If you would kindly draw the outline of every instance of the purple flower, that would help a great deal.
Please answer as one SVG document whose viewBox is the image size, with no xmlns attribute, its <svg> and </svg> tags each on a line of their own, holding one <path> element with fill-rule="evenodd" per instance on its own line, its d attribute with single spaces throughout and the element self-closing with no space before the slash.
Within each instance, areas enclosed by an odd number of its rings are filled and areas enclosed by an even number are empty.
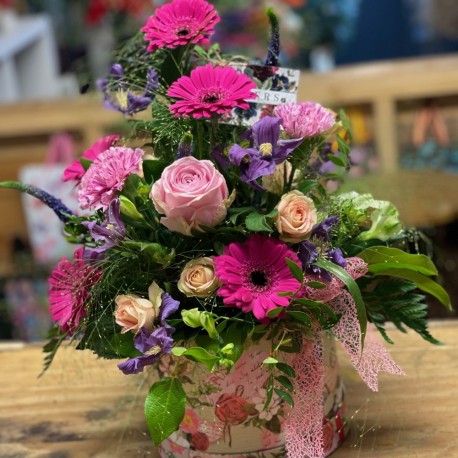
<svg viewBox="0 0 458 458">
<path fill-rule="evenodd" d="M 339 221 L 338 216 L 334 215 L 327 218 L 315 227 L 312 231 L 309 239 L 304 241 L 299 244 L 298 256 L 303 265 L 305 271 L 310 274 L 328 281 L 332 280 L 330 273 L 324 269 L 317 266 L 314 262 L 319 258 L 321 252 L 321 257 L 334 263 L 344 268 L 348 264 L 340 248 L 333 248 L 329 245 L 330 239 L 330 233 L 332 229 Z"/>
<path fill-rule="evenodd" d="M 72 211 L 59 199 L 53 196 L 47 192 L 39 188 L 32 185 L 22 183 L 13 181 L 5 181 L 0 183 L 0 188 L 15 189 L 28 194 L 38 199 L 54 211 L 54 212 L 61 221 L 65 223 L 74 215 Z"/>
<path fill-rule="evenodd" d="M 330 157 L 336 154 L 332 150 L 332 143 L 327 142 L 324 147 L 318 154 L 318 156 L 309 166 L 316 172 L 321 175 L 323 175 L 334 172 L 336 168 L 335 163 L 331 162 Z"/>
<path fill-rule="evenodd" d="M 125 226 L 120 217 L 120 200 L 117 198 L 110 203 L 107 214 L 106 220 L 102 223 L 98 225 L 95 221 L 89 222 L 83 222 L 83 226 L 87 228 L 95 242 L 100 244 L 95 248 L 87 248 L 85 251 L 85 257 L 88 256 L 92 258 L 94 254 L 100 254 L 117 245 L 125 238 L 126 232 Z"/>
<path fill-rule="evenodd" d="M 231 147 L 229 151 L 229 158 L 232 163 L 240 167 L 240 176 L 242 180 L 254 188 L 260 190 L 265 190 L 255 181 L 260 177 L 273 174 L 277 165 L 285 161 L 291 153 L 302 141 L 302 139 L 283 140 L 279 140 L 281 119 L 273 117 L 265 117 L 254 124 L 250 133 L 250 148 L 244 148 L 237 144 Z"/>
<path fill-rule="evenodd" d="M 125 362 L 118 364 L 118 367 L 125 375 L 136 374 L 143 371 L 144 367 L 151 365 L 160 359 L 161 355 L 170 353 L 173 346 L 173 340 L 169 335 L 167 331 L 164 327 L 157 328 L 151 333 L 144 327 L 142 327 L 134 339 L 134 344 L 137 349 L 143 353 L 143 355 L 129 359 Z"/>
<path fill-rule="evenodd" d="M 176 330 L 165 321 L 169 316 L 178 310 L 180 302 L 173 299 L 169 294 L 164 292 L 161 296 L 162 301 L 158 318 L 161 326 L 155 329 L 151 332 L 144 327 L 141 328 L 139 333 L 134 337 L 134 345 L 136 349 L 142 353 L 142 355 L 130 359 L 122 363 L 118 364 L 118 368 L 126 375 L 132 374 L 136 374 L 143 371 L 144 367 L 151 365 L 158 361 L 163 354 L 169 354 L 172 350 L 174 341 L 171 336 Z"/>
<path fill-rule="evenodd" d="M 120 64 L 114 64 L 111 69 L 109 77 L 101 79 L 97 82 L 98 88 L 103 92 L 104 98 L 104 105 L 106 108 L 119 111 L 124 114 L 131 115 L 137 112 L 145 110 L 151 103 L 154 99 L 156 91 L 158 87 L 158 74 L 152 69 L 148 69 L 147 74 L 145 87 L 139 90 L 133 90 L 126 82 L 124 70 Z"/>
</svg>

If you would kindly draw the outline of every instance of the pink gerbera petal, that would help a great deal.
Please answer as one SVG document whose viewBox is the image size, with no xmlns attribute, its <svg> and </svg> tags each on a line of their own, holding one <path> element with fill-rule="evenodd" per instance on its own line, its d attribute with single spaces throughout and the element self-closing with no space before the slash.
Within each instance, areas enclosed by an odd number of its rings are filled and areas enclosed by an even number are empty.
<svg viewBox="0 0 458 458">
<path fill-rule="evenodd" d="M 83 153 L 82 158 L 87 159 L 93 161 L 103 152 L 114 145 L 122 137 L 119 135 L 109 135 L 98 140 L 87 150 Z M 84 176 L 85 171 L 80 161 L 76 160 L 69 165 L 64 171 L 62 181 L 70 181 L 74 180 L 79 181 Z"/>
<path fill-rule="evenodd" d="M 50 311 L 53 321 L 59 324 L 59 325 L 64 332 L 74 332 L 78 327 L 82 318 L 86 317 L 86 308 L 88 300 L 90 296 L 90 289 L 97 283 L 101 276 L 102 272 L 86 263 L 83 259 L 83 248 L 79 248 L 74 253 L 74 257 L 73 262 L 63 257 L 51 274 L 49 281 L 49 293 Z"/>
<path fill-rule="evenodd" d="M 247 76 L 238 72 L 230 66 L 213 67 L 211 63 L 194 69 L 189 76 L 183 76 L 173 83 L 168 90 L 168 95 L 178 100 L 174 103 L 169 108 L 175 116 L 191 116 L 197 119 L 202 117 L 211 118 L 215 113 L 223 114 L 235 107 L 248 108 L 247 100 L 257 96 L 252 91 L 257 85 Z"/>
<path fill-rule="evenodd" d="M 210 37 L 214 32 L 214 27 L 220 20 L 214 6 L 203 0 L 175 0 L 156 9 L 155 15 L 148 18 L 147 22 L 141 31 L 145 33 L 145 40 L 149 42 L 148 51 L 153 52 L 160 48 L 166 47 L 171 49 L 190 44 L 203 44 L 208 43 Z"/>
<path fill-rule="evenodd" d="M 252 312 L 257 319 L 263 320 L 269 311 L 280 306 L 287 307 L 289 303 L 289 298 L 278 296 L 278 293 L 298 290 L 301 283 L 293 277 L 286 263 L 286 257 L 299 265 L 301 265 L 296 253 L 280 240 L 255 234 L 243 243 L 233 243 L 226 247 L 223 254 L 214 258 L 216 274 L 223 285 L 218 291 L 218 295 L 223 297 L 223 301 L 226 305 L 238 307 L 245 312 Z M 238 273 L 233 270 L 233 265 L 238 265 Z"/>
</svg>

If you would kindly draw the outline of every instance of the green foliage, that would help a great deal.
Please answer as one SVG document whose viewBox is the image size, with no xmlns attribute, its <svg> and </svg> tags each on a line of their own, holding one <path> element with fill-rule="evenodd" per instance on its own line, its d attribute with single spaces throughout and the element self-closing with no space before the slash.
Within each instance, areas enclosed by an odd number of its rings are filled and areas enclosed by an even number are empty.
<svg viewBox="0 0 458 458">
<path fill-rule="evenodd" d="M 186 396 L 181 383 L 177 378 L 165 377 L 152 385 L 146 398 L 145 403 L 145 415 L 147 424 L 153 441 L 156 446 L 177 430 L 184 417 L 186 402 Z"/>
<path fill-rule="evenodd" d="M 427 306 L 424 295 L 418 294 L 415 283 L 405 280 L 381 276 L 374 279 L 366 278 L 359 279 L 358 282 L 361 286 L 362 290 L 363 298 L 367 306 L 368 317 L 375 325 L 387 342 L 394 343 L 389 337 L 385 329 L 385 321 L 391 321 L 401 332 L 406 332 L 404 325 L 409 327 L 430 343 L 436 344 L 440 343 L 428 332 L 428 325 Z"/>
<path fill-rule="evenodd" d="M 40 377 L 44 375 L 51 365 L 58 350 L 63 342 L 67 336 L 66 333 L 62 332 L 57 325 L 49 330 L 47 338 L 50 340 L 44 345 L 43 350 L 45 354 L 44 362 L 44 366 L 42 371 L 39 376 Z"/>
</svg>

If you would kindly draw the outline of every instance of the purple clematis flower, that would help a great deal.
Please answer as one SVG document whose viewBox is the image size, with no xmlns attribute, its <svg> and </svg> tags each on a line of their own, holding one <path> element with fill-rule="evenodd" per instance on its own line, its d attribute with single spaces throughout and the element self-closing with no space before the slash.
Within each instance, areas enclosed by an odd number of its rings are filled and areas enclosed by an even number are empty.
<svg viewBox="0 0 458 458">
<path fill-rule="evenodd" d="M 155 93 L 159 85 L 158 80 L 158 74 L 152 69 L 148 69 L 147 74 L 145 87 L 141 90 L 134 90 L 126 84 L 124 69 L 120 64 L 115 64 L 111 67 L 110 76 L 105 78 L 100 79 L 97 83 L 99 90 L 103 92 L 104 98 L 104 105 L 106 108 L 119 111 L 124 114 L 129 115 L 145 110 L 155 98 Z"/>
<path fill-rule="evenodd" d="M 321 256 L 325 259 L 344 268 L 348 264 L 340 248 L 332 248 L 329 246 L 330 236 L 330 232 L 335 225 L 338 224 L 339 218 L 335 215 L 327 218 L 315 227 L 312 231 L 309 240 L 302 241 L 299 245 L 298 256 L 303 265 L 305 272 L 328 281 L 332 280 L 331 273 L 313 263 Z"/>
<path fill-rule="evenodd" d="M 260 177 L 273 174 L 276 166 L 284 162 L 292 152 L 302 143 L 303 139 L 280 140 L 280 131 L 281 119 L 274 117 L 264 117 L 253 125 L 250 132 L 250 147 L 244 148 L 237 144 L 231 147 L 229 151 L 229 160 L 234 164 L 240 167 L 240 176 L 242 180 L 257 190 L 265 191 L 256 181 Z"/>
<path fill-rule="evenodd" d="M 136 374 L 143 371 L 144 367 L 151 365 L 158 361 L 163 354 L 169 354 L 172 350 L 174 341 L 171 336 L 176 330 L 165 321 L 169 316 L 178 310 L 180 302 L 173 299 L 169 294 L 164 292 L 161 297 L 162 301 L 158 318 L 161 326 L 155 329 L 151 332 L 144 327 L 141 328 L 139 333 L 134 337 L 134 345 L 136 349 L 142 353 L 142 355 L 130 359 L 122 363 L 118 364 L 118 367 L 125 375 Z"/>
<path fill-rule="evenodd" d="M 95 248 L 86 248 L 85 252 L 85 256 L 92 258 L 119 244 L 126 237 L 126 231 L 125 226 L 120 217 L 120 201 L 116 198 L 111 202 L 107 212 L 107 218 L 102 224 L 97 224 L 95 221 L 82 223 L 89 231 L 93 239 L 100 245 Z"/>
</svg>

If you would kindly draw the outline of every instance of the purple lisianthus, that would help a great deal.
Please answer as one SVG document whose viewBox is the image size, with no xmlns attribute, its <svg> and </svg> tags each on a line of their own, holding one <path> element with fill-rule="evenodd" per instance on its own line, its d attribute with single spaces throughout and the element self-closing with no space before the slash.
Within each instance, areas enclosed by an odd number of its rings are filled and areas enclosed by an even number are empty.
<svg viewBox="0 0 458 458">
<path fill-rule="evenodd" d="M 111 69 L 109 77 L 101 79 L 97 82 L 98 88 L 103 92 L 104 98 L 104 105 L 106 108 L 119 111 L 124 114 L 130 115 L 145 110 L 154 100 L 156 91 L 158 87 L 158 74 L 152 69 L 148 69 L 147 73 L 145 86 L 139 90 L 133 90 L 126 82 L 124 68 L 119 64 L 114 64 Z"/>
<path fill-rule="evenodd" d="M 328 281 L 332 280 L 331 274 L 324 269 L 316 265 L 315 262 L 319 257 L 328 260 L 341 267 L 345 267 L 347 263 L 340 248 L 331 248 L 329 244 L 330 240 L 330 233 L 332 229 L 339 221 L 338 216 L 333 215 L 327 218 L 315 227 L 312 231 L 309 239 L 299 243 L 298 256 L 303 265 L 305 272 Z"/>
<path fill-rule="evenodd" d="M 106 216 L 106 220 L 100 224 L 98 224 L 94 221 L 90 222 L 83 222 L 83 224 L 89 231 L 92 237 L 99 245 L 94 248 L 86 248 L 85 252 L 85 256 L 94 257 L 94 255 L 99 255 L 119 244 L 125 237 L 126 233 L 125 226 L 120 217 L 120 200 L 117 198 L 110 203 Z"/>
<path fill-rule="evenodd" d="M 262 186 L 257 183 L 257 179 L 264 176 L 273 174 L 277 165 L 282 163 L 286 160 L 293 150 L 299 146 L 303 139 L 280 140 L 280 131 L 281 119 L 273 117 L 265 117 L 254 124 L 250 132 L 250 146 L 246 148 L 236 144 L 229 151 L 229 160 L 234 164 L 240 167 L 240 176 L 242 180 L 254 188 L 263 191 Z"/>
<path fill-rule="evenodd" d="M 142 353 L 142 355 L 130 359 L 122 363 L 118 364 L 118 367 L 125 375 L 136 374 L 143 371 L 144 367 L 151 365 L 158 361 L 162 355 L 170 353 L 173 347 L 174 340 L 171 336 L 176 330 L 165 321 L 169 316 L 178 310 L 180 302 L 173 299 L 169 294 L 164 292 L 161 297 L 162 301 L 158 318 L 160 326 L 155 329 L 151 332 L 144 327 L 141 328 L 139 333 L 134 337 L 134 345 L 136 349 Z"/>
</svg>

